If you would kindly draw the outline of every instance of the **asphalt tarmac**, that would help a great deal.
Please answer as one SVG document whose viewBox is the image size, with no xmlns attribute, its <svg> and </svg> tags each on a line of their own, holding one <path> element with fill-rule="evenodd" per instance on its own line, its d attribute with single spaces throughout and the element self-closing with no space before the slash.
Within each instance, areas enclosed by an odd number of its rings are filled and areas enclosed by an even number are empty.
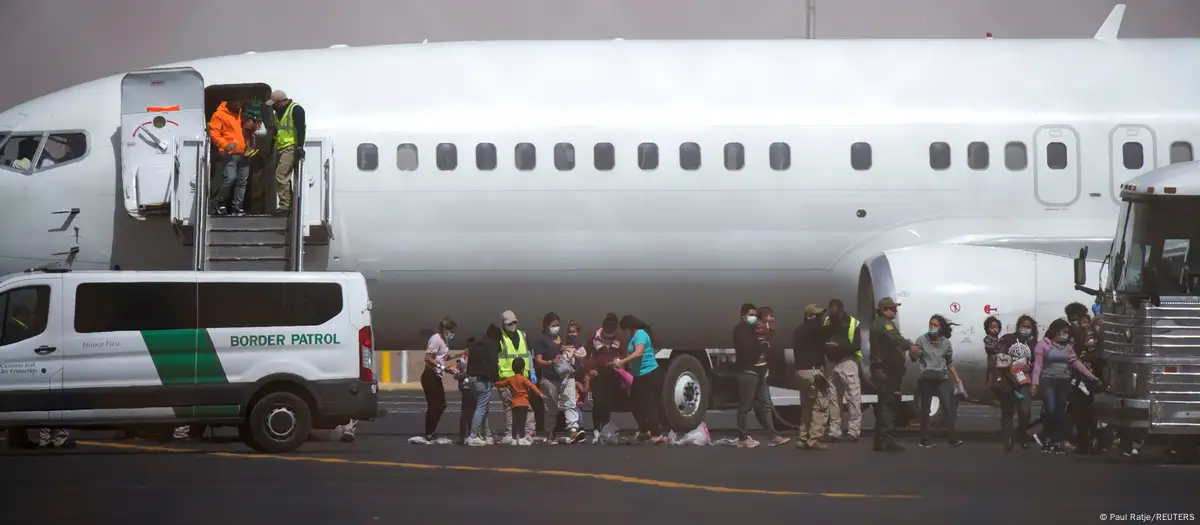
<svg viewBox="0 0 1200 525">
<path fill-rule="evenodd" d="M 107 433 L 81 433 L 78 448 L 66 450 L 0 451 L 4 483 L 0 523 L 39 524 L 301 524 L 458 523 L 484 520 L 490 523 L 630 523 L 688 524 L 745 522 L 887 523 L 900 525 L 938 523 L 1096 523 L 1103 521 L 1192 521 L 1200 507 L 1195 495 L 1200 482 L 1200 466 L 1173 464 L 1149 450 L 1140 457 L 1049 455 L 1030 450 L 1005 453 L 987 430 L 995 426 L 994 408 L 966 406 L 960 421 L 969 442 L 958 448 L 919 449 L 912 431 L 902 432 L 903 453 L 883 454 L 870 451 L 870 439 L 832 445 L 824 452 L 799 451 L 790 446 L 748 450 L 726 447 L 561 445 L 469 447 L 409 445 L 408 437 L 421 432 L 423 413 L 419 392 L 387 392 L 384 406 L 393 412 L 376 422 L 361 424 L 355 443 L 311 442 L 293 455 L 267 456 L 252 453 L 223 430 L 212 440 L 159 442 L 107 440 Z M 708 418 L 716 436 L 728 435 L 734 415 L 719 411 Z M 456 396 L 438 431 L 451 436 L 457 424 Z M 503 423 L 493 416 L 493 428 Z"/>
</svg>

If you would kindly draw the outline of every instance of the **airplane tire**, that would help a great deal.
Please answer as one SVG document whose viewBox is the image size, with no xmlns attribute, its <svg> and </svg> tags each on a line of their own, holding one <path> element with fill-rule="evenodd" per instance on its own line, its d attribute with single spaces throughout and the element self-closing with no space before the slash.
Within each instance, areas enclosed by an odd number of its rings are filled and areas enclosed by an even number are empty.
<svg viewBox="0 0 1200 525">
<path fill-rule="evenodd" d="M 662 392 L 662 407 L 668 426 L 678 434 L 684 433 L 694 429 L 704 422 L 710 395 L 709 379 L 701 363 L 693 356 L 684 354 L 673 358 L 668 364 Z"/>
</svg>

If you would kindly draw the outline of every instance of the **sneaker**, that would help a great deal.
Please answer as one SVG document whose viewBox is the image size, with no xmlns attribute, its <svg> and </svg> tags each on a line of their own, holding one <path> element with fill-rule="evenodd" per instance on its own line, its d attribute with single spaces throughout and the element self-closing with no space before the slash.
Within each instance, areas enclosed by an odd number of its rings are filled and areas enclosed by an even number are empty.
<svg viewBox="0 0 1200 525">
<path fill-rule="evenodd" d="M 530 446 L 534 443 L 533 442 L 530 438 L 522 438 L 517 442 L 519 446 Z"/>
<path fill-rule="evenodd" d="M 581 442 L 586 439 L 586 434 L 578 429 L 572 429 L 570 432 L 570 442 L 572 444 Z"/>
<path fill-rule="evenodd" d="M 769 447 L 775 447 L 784 445 L 790 442 L 792 439 L 782 436 L 777 436 L 771 440 L 768 444 Z"/>
<path fill-rule="evenodd" d="M 224 216 L 228 214 L 228 212 L 225 206 L 218 206 L 215 211 L 215 215 L 222 216 Z"/>
<path fill-rule="evenodd" d="M 478 437 L 470 437 L 465 441 L 465 445 L 473 447 L 478 447 L 485 446 L 489 444 L 486 440 Z"/>
<path fill-rule="evenodd" d="M 495 441 L 493 437 L 489 437 L 484 440 L 487 446 L 488 445 L 494 445 L 495 443 Z"/>
<path fill-rule="evenodd" d="M 355 442 L 356 438 L 355 434 L 351 433 L 343 433 L 339 439 L 340 442 L 349 444 Z"/>
<path fill-rule="evenodd" d="M 519 446 L 525 440 L 523 439 L 509 439 L 507 444 L 510 446 Z"/>
<path fill-rule="evenodd" d="M 1032 437 L 1033 437 L 1034 440 L 1039 446 L 1044 448 L 1047 444 L 1048 443 L 1043 442 L 1042 438 L 1041 437 L 1038 433 L 1034 433 Z"/>
<path fill-rule="evenodd" d="M 231 217 L 232 216 L 246 216 L 247 214 L 244 210 L 239 207 L 235 206 L 230 212 Z"/>
<path fill-rule="evenodd" d="M 936 448 L 936 444 L 932 443 L 927 440 L 924 439 L 919 442 L 919 447 L 929 449 Z"/>
<path fill-rule="evenodd" d="M 964 442 L 963 440 L 959 439 L 954 439 L 956 440 L 951 440 L 949 444 L 950 447 L 955 448 L 961 446 Z"/>
<path fill-rule="evenodd" d="M 190 427 L 186 425 L 174 428 L 172 438 L 178 440 L 185 440 L 189 438 L 190 431 Z"/>
<path fill-rule="evenodd" d="M 510 435 L 506 435 L 501 439 L 500 444 L 503 445 L 511 445 L 515 444 L 515 440 Z"/>
<path fill-rule="evenodd" d="M 743 440 L 740 440 L 737 444 L 737 448 L 757 448 L 760 444 L 756 439 L 755 441 L 752 437 L 748 437 Z"/>
</svg>

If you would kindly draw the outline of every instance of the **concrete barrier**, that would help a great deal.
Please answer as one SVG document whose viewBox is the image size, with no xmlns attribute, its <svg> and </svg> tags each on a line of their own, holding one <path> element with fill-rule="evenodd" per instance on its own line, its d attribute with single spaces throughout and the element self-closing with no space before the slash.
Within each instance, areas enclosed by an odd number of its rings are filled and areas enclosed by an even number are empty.
<svg viewBox="0 0 1200 525">
<path fill-rule="evenodd" d="M 386 390 L 420 390 L 420 376 L 424 368 L 424 350 L 382 350 L 376 352 L 377 367 L 381 389 Z M 457 390 L 457 385 L 451 375 L 443 375 L 443 387 L 447 390 Z"/>
</svg>

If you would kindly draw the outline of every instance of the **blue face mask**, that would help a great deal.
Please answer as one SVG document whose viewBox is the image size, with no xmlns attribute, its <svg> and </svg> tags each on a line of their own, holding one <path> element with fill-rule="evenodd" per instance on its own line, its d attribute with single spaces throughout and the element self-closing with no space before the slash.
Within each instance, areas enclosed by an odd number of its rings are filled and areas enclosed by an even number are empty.
<svg viewBox="0 0 1200 525">
<path fill-rule="evenodd" d="M 553 326 L 549 328 L 549 333 L 553 335 L 557 335 L 560 331 L 560 327 L 558 326 Z"/>
<path fill-rule="evenodd" d="M 1057 336 L 1057 340 L 1060 344 L 1064 344 L 1068 342 L 1070 340 L 1070 336 L 1069 335 L 1064 333 L 1065 334 L 1060 334 Z"/>
<path fill-rule="evenodd" d="M 931 337 L 935 337 L 939 335 L 939 330 L 937 329 L 930 329 L 927 331 L 927 335 Z"/>
<path fill-rule="evenodd" d="M 758 319 L 757 316 L 747 316 L 745 319 L 747 323 L 752 325 L 756 324 Z"/>
<path fill-rule="evenodd" d="M 447 341 L 453 340 L 455 336 L 455 333 L 447 333 L 444 338 Z"/>
<path fill-rule="evenodd" d="M 1022 328 L 1018 330 L 1018 332 L 1020 336 L 1024 337 L 1028 337 L 1030 336 L 1032 331 L 1030 329 Z"/>
</svg>

